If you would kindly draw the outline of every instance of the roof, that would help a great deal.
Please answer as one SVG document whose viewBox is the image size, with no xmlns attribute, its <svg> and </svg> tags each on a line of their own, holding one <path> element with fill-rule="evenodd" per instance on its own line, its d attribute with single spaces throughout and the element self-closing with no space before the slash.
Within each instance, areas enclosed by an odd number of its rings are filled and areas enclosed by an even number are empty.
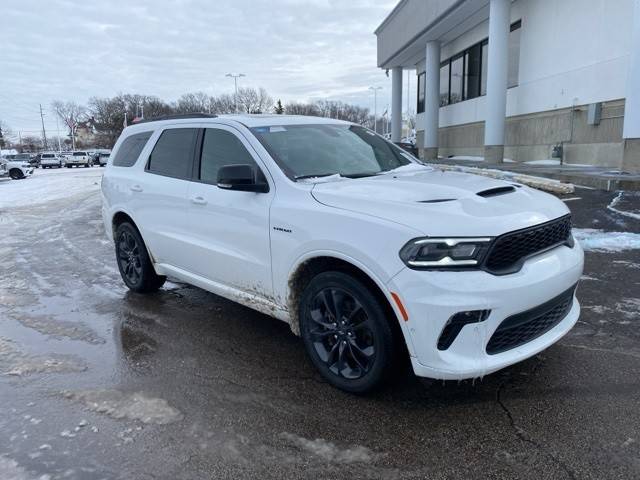
<svg viewBox="0 0 640 480">
<path fill-rule="evenodd" d="M 350 125 L 351 123 L 345 121 L 323 117 L 295 115 L 261 114 L 225 114 L 216 116 L 191 116 L 172 118 L 149 119 L 144 122 L 139 122 L 126 127 L 130 131 L 147 131 L 156 126 L 161 125 L 191 124 L 193 123 L 230 124 L 232 125 L 238 123 L 250 128 L 264 126 L 295 125 L 310 124 L 341 124 Z"/>
</svg>

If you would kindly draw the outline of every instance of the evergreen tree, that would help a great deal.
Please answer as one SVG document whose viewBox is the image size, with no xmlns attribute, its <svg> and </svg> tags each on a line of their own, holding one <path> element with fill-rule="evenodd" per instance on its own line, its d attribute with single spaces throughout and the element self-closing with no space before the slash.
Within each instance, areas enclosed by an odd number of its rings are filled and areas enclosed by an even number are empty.
<svg viewBox="0 0 640 480">
<path fill-rule="evenodd" d="M 2 129 L 0 126 L 0 149 L 4 148 L 5 146 L 5 141 L 3 135 Z"/>
<path fill-rule="evenodd" d="M 284 112 L 284 108 L 282 104 L 280 99 L 278 99 L 278 100 L 275 107 L 275 113 L 278 114 L 283 114 Z"/>
</svg>

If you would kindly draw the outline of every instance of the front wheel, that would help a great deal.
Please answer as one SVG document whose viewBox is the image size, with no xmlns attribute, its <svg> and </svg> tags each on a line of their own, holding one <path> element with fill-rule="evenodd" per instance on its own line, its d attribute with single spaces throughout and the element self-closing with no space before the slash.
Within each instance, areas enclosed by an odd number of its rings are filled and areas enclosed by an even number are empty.
<svg viewBox="0 0 640 480">
<path fill-rule="evenodd" d="M 365 393 L 379 386 L 389 377 L 395 357 L 395 350 L 392 329 L 386 317 L 386 310 L 369 288 L 351 275 L 340 272 L 323 272 L 313 278 L 303 293 L 299 307 L 300 330 L 306 350 L 312 362 L 326 380 L 335 386 L 350 393 Z"/>
<path fill-rule="evenodd" d="M 23 172 L 21 170 L 17 169 L 14 169 L 10 170 L 10 178 L 15 180 L 19 179 L 23 179 L 25 177 Z"/>
<path fill-rule="evenodd" d="M 139 293 L 148 293 L 156 291 L 164 284 L 166 277 L 157 275 L 150 259 L 145 245 L 137 229 L 129 223 L 125 222 L 119 225 L 116 230 L 116 237 L 115 246 L 117 262 L 122 279 L 129 289 Z"/>
</svg>

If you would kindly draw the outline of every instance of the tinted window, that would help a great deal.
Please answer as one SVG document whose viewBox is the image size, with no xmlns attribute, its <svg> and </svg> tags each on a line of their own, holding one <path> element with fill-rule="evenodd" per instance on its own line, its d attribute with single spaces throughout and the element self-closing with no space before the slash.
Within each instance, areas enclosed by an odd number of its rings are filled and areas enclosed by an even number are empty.
<svg viewBox="0 0 640 480">
<path fill-rule="evenodd" d="M 417 95 L 417 113 L 423 113 L 425 110 L 425 87 L 426 73 L 425 72 L 418 74 L 418 79 L 417 86 L 418 90 Z"/>
<path fill-rule="evenodd" d="M 149 158 L 148 169 L 152 173 L 184 179 L 191 179 L 191 172 L 193 155 L 193 151 L 198 130 L 190 128 L 177 128 L 165 130 L 158 140 Z"/>
<path fill-rule="evenodd" d="M 87 155 L 86 152 L 75 152 L 74 151 L 73 156 L 83 156 Z"/>
<path fill-rule="evenodd" d="M 444 106 L 449 104 L 449 62 L 448 62 L 440 67 L 440 106 Z"/>
<path fill-rule="evenodd" d="M 508 58 L 508 88 L 513 87 L 518 85 L 519 77 L 520 42 L 521 30 L 521 22 L 519 21 L 511 26 L 511 32 L 509 37 Z"/>
<path fill-rule="evenodd" d="M 235 164 L 246 164 L 255 165 L 253 158 L 238 138 L 230 132 L 218 129 L 206 129 L 203 142 L 200 169 L 200 179 L 209 183 L 217 183 L 217 177 L 218 171 L 221 166 Z"/>
<path fill-rule="evenodd" d="M 487 80 L 488 58 L 488 43 L 482 43 L 481 64 L 482 65 L 481 72 L 481 80 L 480 95 L 486 95 L 487 85 Z"/>
<path fill-rule="evenodd" d="M 481 61 L 481 56 L 482 48 L 480 44 L 477 44 L 466 51 L 465 56 L 465 83 L 464 87 L 465 99 L 470 99 L 478 97 L 480 94 L 480 83 Z"/>
<path fill-rule="evenodd" d="M 118 150 L 113 160 L 113 166 L 130 167 L 134 165 L 147 142 L 153 132 L 144 132 L 138 134 L 132 135 L 125 139 Z"/>
<path fill-rule="evenodd" d="M 54 158 L 54 155 L 52 154 L 43 154 L 41 158 L 45 159 L 46 158 Z"/>
</svg>

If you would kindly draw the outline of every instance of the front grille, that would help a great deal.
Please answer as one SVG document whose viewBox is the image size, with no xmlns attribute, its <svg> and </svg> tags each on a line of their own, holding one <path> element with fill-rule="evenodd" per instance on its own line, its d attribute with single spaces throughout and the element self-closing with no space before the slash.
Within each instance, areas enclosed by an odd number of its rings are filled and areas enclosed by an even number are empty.
<svg viewBox="0 0 640 480">
<path fill-rule="evenodd" d="M 546 333 L 562 321 L 570 311 L 576 286 L 575 285 L 568 290 L 551 300 L 535 308 L 509 317 L 502 322 L 491 337 L 485 350 L 489 354 L 497 354 L 514 348 L 524 344 Z"/>
<path fill-rule="evenodd" d="M 512 273 L 520 269 L 526 258 L 562 244 L 571 244 L 571 216 L 567 215 L 558 219 L 538 225 L 502 235 L 496 238 L 487 255 L 485 262 L 485 268 L 490 272 L 496 274 Z"/>
</svg>

